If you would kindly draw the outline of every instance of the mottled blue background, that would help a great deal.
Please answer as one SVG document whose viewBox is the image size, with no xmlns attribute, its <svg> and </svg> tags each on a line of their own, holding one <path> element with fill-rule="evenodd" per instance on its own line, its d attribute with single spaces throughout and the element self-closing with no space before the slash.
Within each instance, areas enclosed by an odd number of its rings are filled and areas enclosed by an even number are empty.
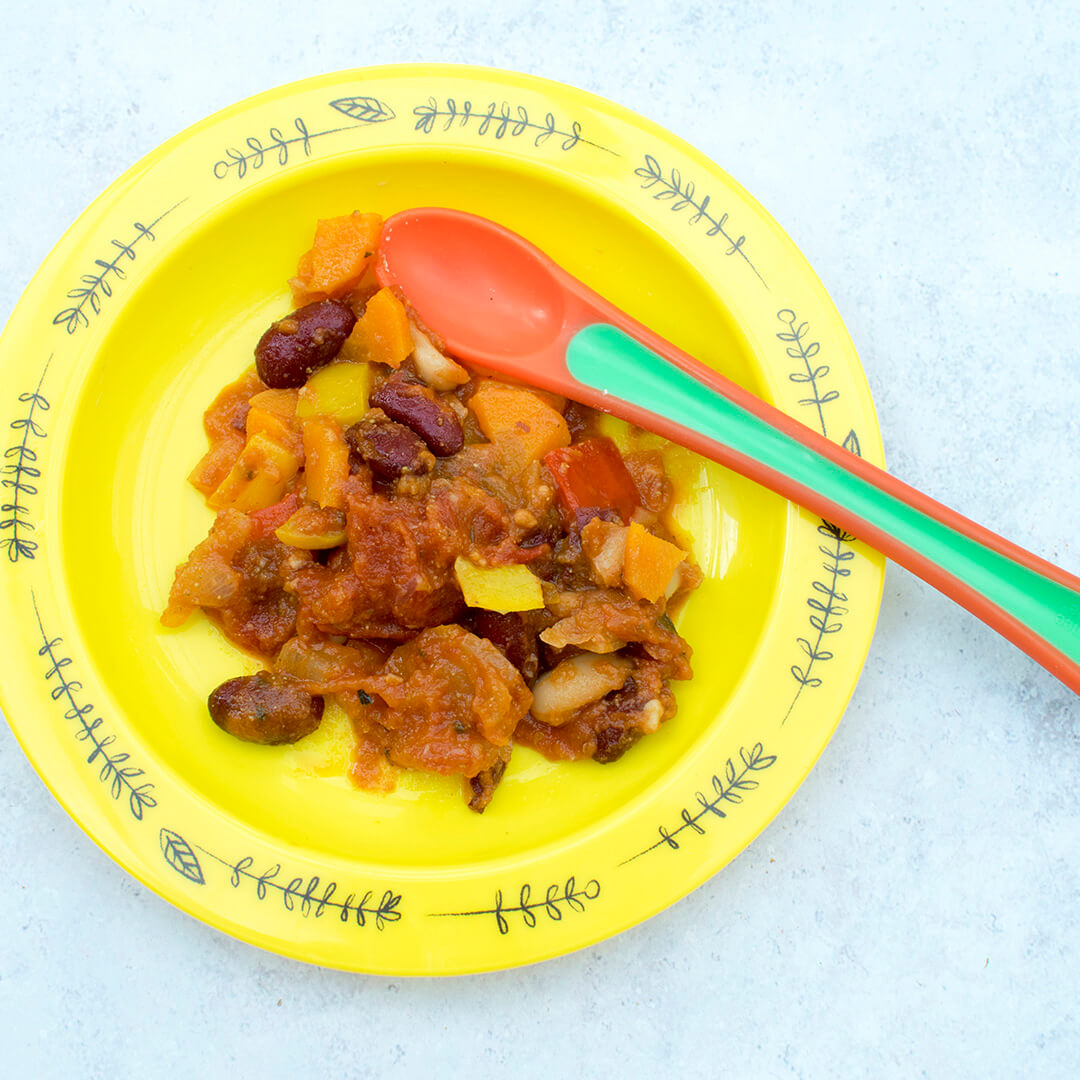
<svg viewBox="0 0 1080 1080">
<path fill-rule="evenodd" d="M 654 920 L 596 948 L 523 971 L 443 981 L 383 980 L 322 971 L 260 952 L 194 922 L 132 881 L 67 819 L 0 725 L 0 1035 L 9 1076 L 484 1076 L 1075 1077 L 1079 1060 L 1080 703 L 1022 655 L 906 573 L 890 568 L 877 638 L 846 718 L 819 766 L 765 834 L 717 878 Z M 793 235 L 831 292 L 864 359 L 894 473 L 1079 573 L 1080 471 L 1080 26 L 1076 3 L 786 4 L 501 2 L 354 4 L 216 3 L 109 3 L 6 4 L 0 89 L 0 317 L 5 317 L 55 239 L 103 187 L 154 146 L 208 113 L 270 86 L 327 70 L 379 62 L 438 60 L 500 65 L 566 81 L 615 99 L 689 139 L 746 185 Z"/>
</svg>

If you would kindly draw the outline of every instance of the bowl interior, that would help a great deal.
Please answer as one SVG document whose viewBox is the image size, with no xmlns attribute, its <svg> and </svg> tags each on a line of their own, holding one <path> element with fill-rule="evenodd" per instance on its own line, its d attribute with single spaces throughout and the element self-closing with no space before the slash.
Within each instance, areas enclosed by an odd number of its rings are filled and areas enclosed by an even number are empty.
<svg viewBox="0 0 1080 1080">
<path fill-rule="evenodd" d="M 290 310 L 286 281 L 311 239 L 315 220 L 362 208 L 387 214 L 417 205 L 446 205 L 492 217 L 528 237 L 583 280 L 678 345 L 766 398 L 769 380 L 720 298 L 677 250 L 589 182 L 579 184 L 491 153 L 457 154 L 451 162 L 434 150 L 404 150 L 334 158 L 242 188 L 173 244 L 167 254 L 125 292 L 83 385 L 70 437 L 60 525 L 66 584 L 93 667 L 146 753 L 220 811 L 257 831 L 306 848 L 388 867 L 443 868 L 521 854 L 592 828 L 639 796 L 691 749 L 704 730 L 724 721 L 724 708 L 754 660 L 779 582 L 787 510 L 784 501 L 719 467 L 681 452 L 672 459 L 680 497 L 678 517 L 708 578 L 678 620 L 695 651 L 693 683 L 677 687 L 679 714 L 615 765 L 553 764 L 519 747 L 497 796 L 482 818 L 466 809 L 458 780 L 406 774 L 390 797 L 359 792 L 344 777 L 350 744 L 343 720 L 330 714 L 319 732 L 291 748 L 255 747 L 223 735 L 207 717 L 205 697 L 222 679 L 258 669 L 258 662 L 232 648 L 201 615 L 176 632 L 157 622 L 177 564 L 204 535 L 213 516 L 184 478 L 206 448 L 200 415 L 218 390 L 251 363 L 253 346 L 268 322 Z"/>
</svg>

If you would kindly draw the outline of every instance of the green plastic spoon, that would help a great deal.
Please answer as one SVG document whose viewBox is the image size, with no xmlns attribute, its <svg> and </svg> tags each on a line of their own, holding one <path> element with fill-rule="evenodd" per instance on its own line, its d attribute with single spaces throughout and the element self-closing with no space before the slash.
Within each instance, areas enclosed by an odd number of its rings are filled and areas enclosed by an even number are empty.
<svg viewBox="0 0 1080 1080">
<path fill-rule="evenodd" d="M 938 588 L 1009 639 L 1073 690 L 1080 694 L 1080 579 L 990 532 L 819 435 L 682 352 L 589 289 L 524 238 L 487 219 L 440 207 L 405 211 L 388 219 L 383 228 L 378 268 L 381 284 L 401 287 L 422 320 L 444 340 L 449 351 L 471 365 L 571 397 L 664 436 L 757 481 L 855 535 Z"/>
</svg>

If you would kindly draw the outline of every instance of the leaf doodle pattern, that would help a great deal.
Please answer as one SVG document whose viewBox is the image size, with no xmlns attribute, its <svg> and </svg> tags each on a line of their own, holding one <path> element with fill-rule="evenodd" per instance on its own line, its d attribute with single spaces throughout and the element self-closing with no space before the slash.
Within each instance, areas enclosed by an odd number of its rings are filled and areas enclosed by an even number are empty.
<svg viewBox="0 0 1080 1080">
<path fill-rule="evenodd" d="M 473 120 L 477 121 L 475 132 L 482 136 L 490 134 L 498 141 L 508 136 L 517 137 L 527 133 L 533 136 L 533 145 L 539 147 L 556 137 L 563 152 L 571 150 L 581 143 L 617 156 L 613 150 L 583 137 L 580 122 L 572 121 L 568 127 L 559 127 L 552 112 L 547 112 L 541 123 L 532 119 L 527 109 L 522 105 L 512 106 L 505 101 L 501 103 L 490 102 L 486 110 L 475 110 L 471 101 L 465 100 L 459 105 L 455 98 L 447 98 L 443 107 L 431 96 L 426 103 L 417 106 L 412 110 L 416 119 L 413 129 L 429 135 L 438 124 L 442 131 L 448 131 L 456 124 L 462 128 L 468 127 Z"/>
<path fill-rule="evenodd" d="M 40 393 L 52 356 L 43 368 L 36 390 L 19 395 L 18 402 L 28 406 L 25 414 L 10 423 L 10 428 L 21 433 L 21 440 L 4 451 L 5 464 L 0 469 L 0 486 L 12 492 L 10 501 L 0 504 L 0 514 L 8 515 L 0 519 L 0 531 L 11 534 L 0 538 L 0 544 L 6 548 L 9 561 L 15 563 L 21 558 L 34 559 L 39 543 L 27 535 L 36 528 L 28 517 L 29 509 L 24 499 L 38 493 L 37 482 L 41 476 L 36 449 L 31 444 L 31 438 L 46 439 L 47 433 L 34 414 L 49 411 L 49 401 Z"/>
<path fill-rule="evenodd" d="M 68 706 L 64 714 L 66 719 L 77 721 L 76 739 L 90 744 L 92 748 L 86 761 L 99 766 L 98 778 L 107 788 L 114 801 L 126 794 L 129 811 L 136 820 L 142 820 L 146 809 L 157 806 L 153 792 L 154 784 L 144 779 L 144 770 L 130 764 L 130 754 L 113 750 L 117 736 L 103 733 L 103 718 L 93 716 L 94 706 L 88 702 L 81 704 L 77 696 L 84 688 L 79 681 L 67 678 L 64 673 L 73 661 L 58 652 L 63 640 L 59 637 L 50 638 L 45 631 L 33 592 L 32 600 L 43 643 L 37 654 L 48 659 L 50 666 L 45 675 L 46 681 L 57 680 L 49 693 L 53 701 L 64 699 Z"/>
<path fill-rule="evenodd" d="M 835 658 L 828 640 L 843 629 L 842 617 L 848 613 L 849 594 L 840 587 L 850 575 L 854 552 L 849 545 L 855 538 L 829 522 L 822 520 L 816 530 L 826 540 L 817 546 L 824 559 L 822 577 L 811 582 L 812 595 L 807 599 L 811 636 L 797 638 L 796 642 L 806 659 L 791 665 L 790 671 L 797 684 L 797 690 L 781 722 L 786 723 L 804 691 L 821 687 L 820 665 Z M 777 318 L 786 328 L 776 333 L 777 338 L 784 343 L 787 356 L 801 362 L 801 368 L 789 374 L 789 380 L 808 389 L 809 395 L 799 400 L 799 405 L 815 408 L 818 427 L 823 436 L 828 437 L 825 407 L 840 397 L 839 390 L 823 388 L 822 382 L 830 373 L 829 365 L 818 361 L 821 343 L 809 339 L 809 322 L 799 319 L 794 309 L 784 308 L 777 312 Z M 861 449 L 856 432 L 852 429 L 842 442 L 843 448 L 861 457 Z"/>
<path fill-rule="evenodd" d="M 287 911 L 299 911 L 302 916 L 320 918 L 328 911 L 336 912 L 342 923 L 354 922 L 358 927 L 364 927 L 372 919 L 377 931 L 401 919 L 401 895 L 387 889 L 377 901 L 370 889 L 363 893 L 351 892 L 339 898 L 339 884 L 333 881 L 323 882 L 317 874 L 307 879 L 298 875 L 286 881 L 281 881 L 282 867 L 277 863 L 260 872 L 254 871 L 255 860 L 247 855 L 233 863 L 197 845 L 202 852 L 229 870 L 229 882 L 236 889 L 246 882 L 254 883 L 256 897 L 261 901 L 270 896 L 278 896 Z"/>
<path fill-rule="evenodd" d="M 186 200 L 181 200 L 156 218 L 148 226 L 136 220 L 132 225 L 136 235 L 127 243 L 113 238 L 111 244 L 117 254 L 110 260 L 100 258 L 93 261 L 98 272 L 82 274 L 80 285 L 68 291 L 67 297 L 77 303 L 58 312 L 52 320 L 54 325 L 63 325 L 69 335 L 75 333 L 78 329 L 89 325 L 89 314 L 97 315 L 102 311 L 103 299 L 112 297 L 114 282 L 125 280 L 127 273 L 123 265 L 124 261 L 133 262 L 137 256 L 136 247 L 142 241 L 154 242 L 157 238 L 153 230 L 162 220 Z"/>
<path fill-rule="evenodd" d="M 563 885 L 553 884 L 548 886 L 542 897 L 534 899 L 531 885 L 527 883 L 521 886 L 517 896 L 517 904 L 507 905 L 502 890 L 496 890 L 494 908 L 465 911 L 432 913 L 430 917 L 462 917 L 494 915 L 499 934 L 506 935 L 511 930 L 506 915 L 519 914 L 525 927 L 534 928 L 537 924 L 537 913 L 542 912 L 553 922 L 561 921 L 564 915 L 563 904 L 566 911 L 583 912 L 587 901 L 594 901 L 600 894 L 601 888 L 597 879 L 592 879 L 579 889 L 575 876 L 570 876 Z"/>
<path fill-rule="evenodd" d="M 799 637 L 796 642 L 807 657 L 805 664 L 792 664 L 790 671 L 799 686 L 782 722 L 786 722 L 805 688 L 818 688 L 823 680 L 814 673 L 817 665 L 833 659 L 834 653 L 824 645 L 828 638 L 843 629 L 842 617 L 848 613 L 848 594 L 839 588 L 840 583 L 852 573 L 848 564 L 856 553 L 848 546 L 855 538 L 835 525 L 822 521 L 816 529 L 828 541 L 819 545 L 819 549 L 825 560 L 822 565 L 825 580 L 815 580 L 810 584 L 815 594 L 808 598 L 807 604 L 811 611 L 809 619 L 814 638 Z"/>
<path fill-rule="evenodd" d="M 174 831 L 162 827 L 159 838 L 162 854 L 166 861 L 173 869 L 193 883 L 201 885 L 205 883 L 201 865 L 194 851 L 184 838 Z"/>
<path fill-rule="evenodd" d="M 311 134 L 304 119 L 298 116 L 292 122 L 297 134 L 287 137 L 278 126 L 270 127 L 266 140 L 256 136 L 247 136 L 243 147 L 226 147 L 225 156 L 214 163 L 213 174 L 217 179 L 225 179 L 233 169 L 238 180 L 245 177 L 249 170 L 261 169 L 268 155 L 273 154 L 279 166 L 284 166 L 290 159 L 290 148 L 299 144 L 305 157 L 310 156 L 312 140 L 344 130 L 344 127 L 329 129 Z"/>
<path fill-rule="evenodd" d="M 384 122 L 394 119 L 396 114 L 389 105 L 376 98 L 367 96 L 358 96 L 339 99 L 329 102 L 330 106 L 357 122 L 367 124 Z"/>
<path fill-rule="evenodd" d="M 709 223 L 705 235 L 709 237 L 720 235 L 729 243 L 724 255 L 738 255 L 767 289 L 767 284 L 745 250 L 746 235 L 733 236 L 728 230 L 729 215 L 726 211 L 717 216 L 710 212 L 711 196 L 707 194 L 698 200 L 696 186 L 693 180 L 683 178 L 679 170 L 671 168 L 666 175 L 660 163 L 652 155 L 645 154 L 644 165 L 635 169 L 635 175 L 641 179 L 641 188 L 652 192 L 652 199 L 668 202 L 670 211 L 678 213 L 690 209 L 694 211 L 687 220 L 692 227 L 702 221 Z"/>
<path fill-rule="evenodd" d="M 359 96 L 333 100 L 327 104 L 353 121 L 353 124 L 311 132 L 303 118 L 298 116 L 293 119 L 293 133 L 286 134 L 277 126 L 270 127 L 266 138 L 254 135 L 246 137 L 242 146 L 234 146 L 226 148 L 224 157 L 213 164 L 213 175 L 219 179 L 224 179 L 231 174 L 242 180 L 250 170 L 260 170 L 271 155 L 280 167 L 286 165 L 294 148 L 299 146 L 306 158 L 310 156 L 312 142 L 317 139 L 344 131 L 392 120 L 396 115 L 389 105 L 374 97 Z"/>
<path fill-rule="evenodd" d="M 789 374 L 789 381 L 807 386 L 811 395 L 800 400 L 799 405 L 816 407 L 821 434 L 829 437 L 823 407 L 839 397 L 839 393 L 835 388 L 823 392 L 818 382 L 829 374 L 829 365 L 814 362 L 820 350 L 820 342 L 807 340 L 809 324 L 805 321 L 799 322 L 795 313 L 790 309 L 782 309 L 777 314 L 778 319 L 787 325 L 788 329 L 777 333 L 776 337 L 787 344 L 786 351 L 789 357 L 802 361 L 804 370 Z"/>
<path fill-rule="evenodd" d="M 856 555 L 850 545 L 856 538 L 832 523 L 822 520 L 816 530 L 826 540 L 817 547 L 824 559 L 821 578 L 811 582 L 812 595 L 807 599 L 812 636 L 796 638 L 797 644 L 806 657 L 806 661 L 794 664 L 789 668 L 798 688 L 781 722 L 786 723 L 804 691 L 822 686 L 822 679 L 816 672 L 821 664 L 833 659 L 835 653 L 827 645 L 829 638 L 843 630 L 842 617 L 848 613 L 849 594 L 840 587 L 852 572 L 850 564 Z M 861 448 L 856 432 L 852 429 L 842 442 L 843 448 L 861 457 Z"/>
<path fill-rule="evenodd" d="M 769 768 L 777 761 L 777 755 L 766 754 L 760 741 L 749 750 L 741 747 L 737 764 L 731 757 L 727 760 L 722 774 L 714 774 L 711 779 L 711 790 L 695 792 L 693 805 L 682 810 L 679 825 L 671 829 L 662 825 L 658 827 L 659 839 L 619 865 L 624 865 L 662 846 L 678 851 L 681 845 L 676 838 L 687 830 L 702 836 L 707 830 L 701 821 L 712 818 L 723 819 L 727 814 L 720 804 L 736 805 L 743 801 L 744 794 L 757 789 L 759 781 L 751 775 Z"/>
</svg>

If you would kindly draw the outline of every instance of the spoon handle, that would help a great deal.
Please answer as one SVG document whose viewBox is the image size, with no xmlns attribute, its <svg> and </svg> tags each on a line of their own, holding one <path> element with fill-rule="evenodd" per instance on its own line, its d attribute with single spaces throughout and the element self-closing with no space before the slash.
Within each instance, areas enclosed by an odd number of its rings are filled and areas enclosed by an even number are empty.
<svg viewBox="0 0 1080 1080">
<path fill-rule="evenodd" d="M 588 390 L 581 396 L 600 407 L 666 436 L 757 481 L 867 542 L 959 603 L 1026 652 L 1073 691 L 1080 692 L 1080 580 L 959 515 L 756 398 L 674 348 L 669 361 L 616 326 L 596 323 L 579 330 L 566 346 L 566 365 L 574 380 Z"/>
</svg>

